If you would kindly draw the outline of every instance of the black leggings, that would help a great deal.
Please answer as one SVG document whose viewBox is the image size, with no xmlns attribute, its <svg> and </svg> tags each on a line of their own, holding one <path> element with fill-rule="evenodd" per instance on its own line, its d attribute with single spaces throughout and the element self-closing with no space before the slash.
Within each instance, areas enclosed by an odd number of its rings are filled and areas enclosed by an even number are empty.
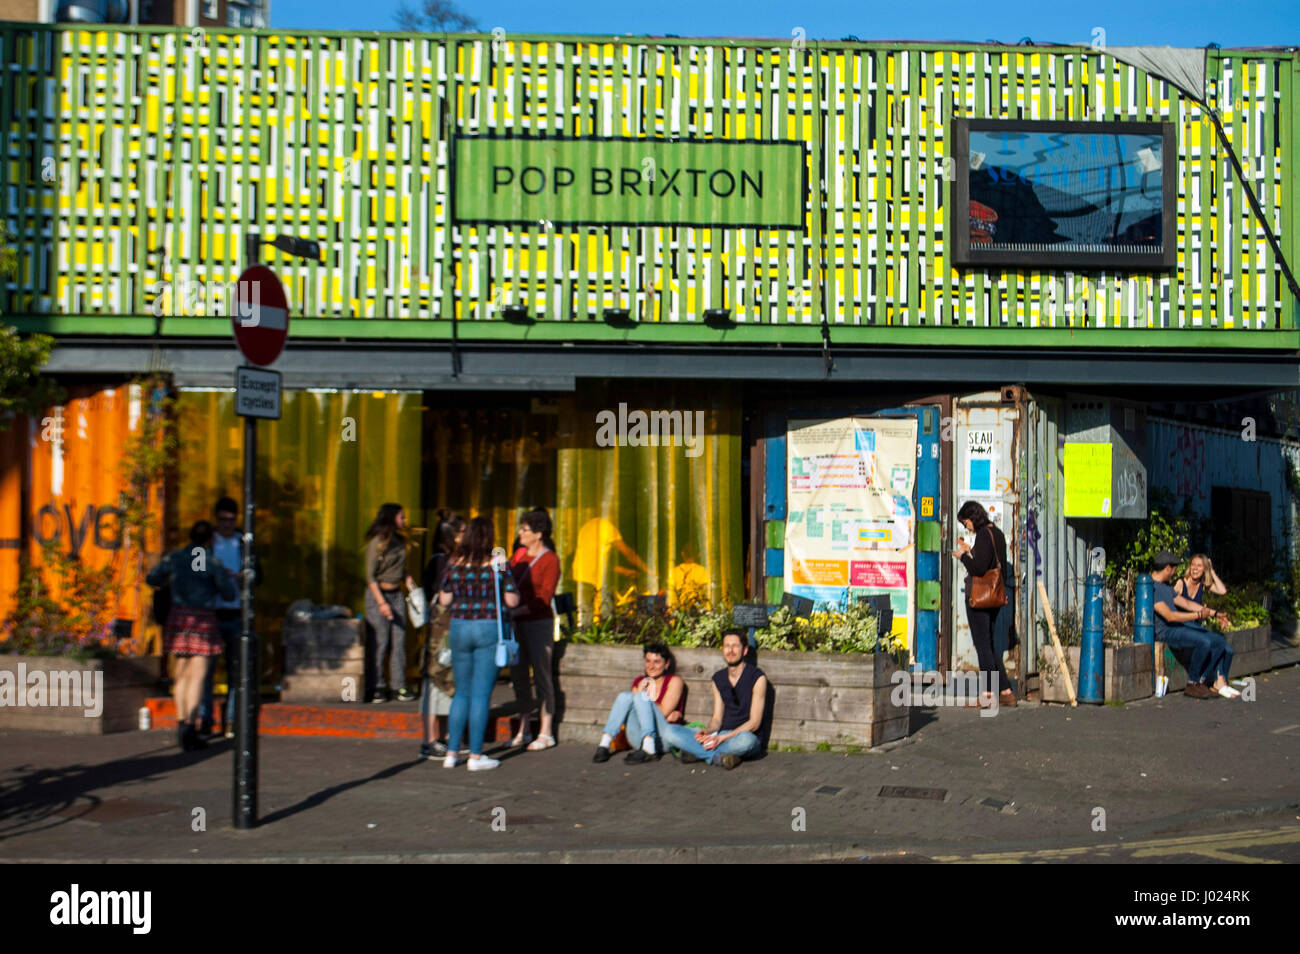
<svg viewBox="0 0 1300 954">
<path fill-rule="evenodd" d="M 997 672 L 998 692 L 1010 690 L 1011 686 L 1000 657 L 995 651 L 993 643 L 993 624 L 999 610 L 983 610 L 971 608 L 967 603 L 967 613 L 972 639 L 976 652 L 981 673 L 989 673 L 987 685 L 992 685 L 993 680 L 992 673 Z"/>
</svg>

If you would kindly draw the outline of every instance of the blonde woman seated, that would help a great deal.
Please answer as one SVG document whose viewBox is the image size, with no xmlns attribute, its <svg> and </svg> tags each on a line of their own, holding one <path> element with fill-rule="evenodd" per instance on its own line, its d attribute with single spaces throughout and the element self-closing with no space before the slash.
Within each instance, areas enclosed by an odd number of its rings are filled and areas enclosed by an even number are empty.
<svg viewBox="0 0 1300 954">
<path fill-rule="evenodd" d="M 1197 554 L 1191 558 L 1183 575 L 1174 585 L 1174 589 L 1176 601 L 1181 608 L 1194 611 L 1204 606 L 1204 595 L 1206 587 L 1217 596 L 1226 595 L 1226 586 L 1215 572 L 1207 555 Z M 1228 621 L 1226 614 L 1220 612 L 1215 614 L 1219 622 L 1226 625 Z"/>
</svg>

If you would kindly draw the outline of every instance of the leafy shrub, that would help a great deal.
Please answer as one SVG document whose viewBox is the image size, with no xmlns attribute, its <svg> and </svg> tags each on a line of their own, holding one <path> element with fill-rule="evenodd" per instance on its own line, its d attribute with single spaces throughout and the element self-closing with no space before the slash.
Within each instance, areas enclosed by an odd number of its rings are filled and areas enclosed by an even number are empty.
<svg viewBox="0 0 1300 954">
<path fill-rule="evenodd" d="M 570 635 L 575 642 L 599 644 L 638 645 L 653 641 L 681 647 L 720 647 L 723 632 L 733 627 L 732 605 L 725 603 L 714 606 L 693 606 L 671 611 L 651 611 L 637 604 L 611 608 L 596 622 L 576 629 Z M 842 611 L 813 613 L 810 619 L 797 618 L 787 606 L 771 611 L 768 626 L 754 630 L 759 649 L 850 653 L 896 652 L 902 644 L 889 634 L 878 640 L 874 610 L 866 604 L 852 604 Z"/>
<path fill-rule="evenodd" d="M 25 655 L 71 656 L 76 657 L 116 655 L 111 593 L 114 587 L 114 567 L 90 568 L 74 555 L 63 552 L 52 542 L 43 545 L 43 566 L 56 582 L 55 586 L 48 585 L 45 573 L 29 559 L 23 558 L 13 611 L 0 625 L 0 651 Z"/>
</svg>

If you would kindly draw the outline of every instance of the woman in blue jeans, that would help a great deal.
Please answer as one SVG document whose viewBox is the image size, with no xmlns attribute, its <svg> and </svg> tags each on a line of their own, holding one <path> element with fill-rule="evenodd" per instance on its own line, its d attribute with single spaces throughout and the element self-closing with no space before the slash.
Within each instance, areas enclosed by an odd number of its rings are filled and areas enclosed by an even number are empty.
<svg viewBox="0 0 1300 954">
<path fill-rule="evenodd" d="M 460 761 L 458 753 L 468 721 L 469 771 L 496 769 L 500 761 L 482 755 L 482 750 L 488 719 L 491 692 L 499 671 L 494 659 L 498 640 L 498 612 L 518 604 L 519 598 L 503 554 L 493 561 L 494 531 L 491 521 L 482 516 L 470 521 L 463 538 L 448 566 L 439 597 L 440 605 L 450 608 L 451 621 L 449 639 L 456 688 L 449 714 L 448 752 L 443 767 L 454 768 Z"/>
</svg>

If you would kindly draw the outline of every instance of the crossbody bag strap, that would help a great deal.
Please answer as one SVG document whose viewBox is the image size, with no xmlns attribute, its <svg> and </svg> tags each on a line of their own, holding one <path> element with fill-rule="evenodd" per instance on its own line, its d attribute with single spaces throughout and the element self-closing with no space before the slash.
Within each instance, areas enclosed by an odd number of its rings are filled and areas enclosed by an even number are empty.
<svg viewBox="0 0 1300 954">
<path fill-rule="evenodd" d="M 496 612 L 498 627 L 498 646 L 503 642 L 503 627 L 500 600 L 500 590 L 498 576 L 498 571 L 494 562 L 492 565 L 494 595 L 496 603 Z"/>
<path fill-rule="evenodd" d="M 992 527 L 991 524 L 988 528 L 990 535 L 991 545 L 993 550 L 994 568 L 1000 568 L 1000 563 L 998 556 L 996 545 L 996 538 L 993 534 Z"/>
</svg>

